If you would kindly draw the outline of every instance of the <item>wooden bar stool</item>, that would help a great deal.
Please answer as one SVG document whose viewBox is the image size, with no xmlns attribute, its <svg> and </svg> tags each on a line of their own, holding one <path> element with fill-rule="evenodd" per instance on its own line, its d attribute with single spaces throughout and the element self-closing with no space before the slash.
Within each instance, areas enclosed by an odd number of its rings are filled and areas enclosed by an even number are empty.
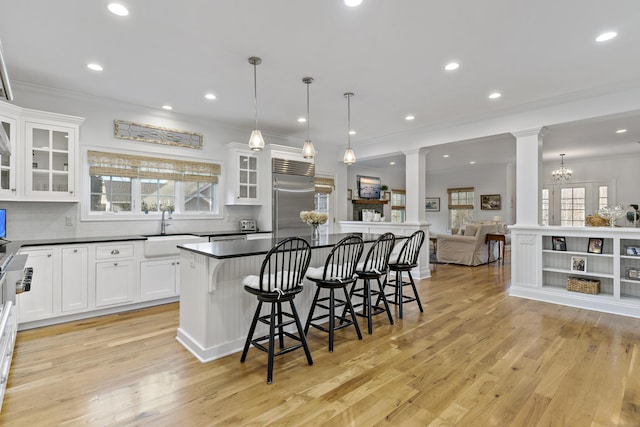
<svg viewBox="0 0 640 427">
<path fill-rule="evenodd" d="M 326 260 L 324 267 L 309 268 L 306 277 L 315 283 L 317 287 L 304 330 L 307 335 L 310 326 L 329 333 L 329 352 L 333 352 L 334 346 L 334 331 L 353 325 L 356 331 L 359 341 L 363 338 L 355 316 L 355 312 L 350 300 L 347 290 L 347 286 L 355 282 L 356 278 L 355 272 L 357 264 L 362 254 L 364 246 L 362 239 L 358 236 L 353 235 L 343 239 L 334 246 Z M 329 296 L 318 298 L 322 289 L 328 289 Z M 341 316 L 336 314 L 336 308 L 345 307 L 346 311 Z M 344 294 L 344 299 L 336 298 L 335 292 L 341 289 Z M 317 309 L 322 309 L 329 311 L 313 317 Z M 336 327 L 336 320 L 340 321 L 340 325 Z M 328 325 L 326 325 L 325 319 L 328 319 Z M 346 318 L 345 314 L 351 316 Z"/>
<path fill-rule="evenodd" d="M 389 286 L 394 288 L 394 292 L 380 295 L 383 299 L 387 299 L 390 303 L 398 305 L 399 319 L 403 319 L 403 303 L 415 301 L 417 302 L 420 312 L 424 311 L 410 270 L 418 266 L 418 258 L 420 251 L 425 239 L 425 233 L 419 229 L 411 235 L 402 245 L 397 257 L 392 253 L 389 264 L 389 268 L 390 272 L 395 272 L 395 279 L 385 280 L 383 288 Z M 413 290 L 413 296 L 403 294 L 403 288 L 406 286 L 411 286 Z M 407 273 L 409 280 L 404 282 L 403 276 L 403 272 Z"/>
<path fill-rule="evenodd" d="M 259 276 L 253 275 L 245 277 L 242 283 L 245 290 L 257 297 L 258 303 L 242 353 L 241 362 L 245 361 L 250 344 L 268 354 L 267 383 L 272 384 L 274 356 L 281 355 L 302 347 L 305 352 L 309 365 L 314 364 L 312 359 L 298 314 L 293 301 L 296 295 L 302 291 L 303 279 L 309 265 L 311 254 L 311 247 L 305 240 L 296 237 L 283 240 L 272 248 L 266 256 L 262 264 Z M 269 326 L 269 334 L 254 339 L 253 335 L 258 321 Z M 263 302 L 271 305 L 270 313 L 266 315 L 260 315 Z M 287 326 L 295 323 L 298 334 L 291 333 L 285 330 Z M 284 343 L 285 336 L 297 342 L 285 348 Z M 289 302 L 291 313 L 283 311 L 281 304 Z M 276 353 L 274 348 L 276 333 L 278 337 L 280 350 Z M 261 343 L 268 340 L 268 348 Z"/>
<path fill-rule="evenodd" d="M 356 274 L 362 281 L 362 287 L 357 287 L 358 280 L 353 284 L 349 293 L 350 298 L 357 297 L 361 298 L 362 302 L 353 305 L 353 308 L 362 306 L 362 311 L 355 314 L 367 318 L 368 334 L 372 334 L 372 316 L 386 312 L 389 320 L 390 324 L 394 323 L 386 298 L 378 298 L 384 303 L 384 309 L 372 304 L 372 298 L 383 294 L 383 287 L 380 281 L 381 277 L 387 274 L 389 257 L 395 242 L 395 236 L 391 233 L 385 233 L 376 240 L 369 250 L 364 261 L 357 266 L 356 270 Z M 372 289 L 371 284 L 372 279 L 376 281 L 378 285 L 378 290 Z"/>
</svg>

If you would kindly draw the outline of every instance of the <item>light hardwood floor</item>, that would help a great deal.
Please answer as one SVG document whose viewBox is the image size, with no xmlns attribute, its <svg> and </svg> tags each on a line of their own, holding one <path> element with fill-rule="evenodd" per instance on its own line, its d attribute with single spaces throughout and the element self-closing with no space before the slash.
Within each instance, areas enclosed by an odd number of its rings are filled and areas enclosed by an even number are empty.
<svg viewBox="0 0 640 427">
<path fill-rule="evenodd" d="M 476 267 L 436 265 L 431 279 L 423 280 L 419 286 L 425 310 L 422 314 L 412 304 L 406 308 L 405 319 L 390 327 L 383 316 L 376 316 L 373 335 L 358 341 L 350 328 L 338 332 L 334 353 L 327 353 L 326 335 L 312 328 L 308 336 L 315 364 L 309 367 L 301 350 L 276 358 L 273 385 L 266 385 L 266 355 L 252 348 L 244 365 L 236 354 L 202 365 L 175 340 L 179 308 L 174 304 L 19 333 L 8 389 L 0 418 L 0 426 L 124 426 L 297 425 L 366 426 L 373 425 L 446 426 L 640 426 L 640 320 L 509 297 L 506 290 L 510 281 L 508 263 L 504 269 L 499 263 Z"/>
</svg>

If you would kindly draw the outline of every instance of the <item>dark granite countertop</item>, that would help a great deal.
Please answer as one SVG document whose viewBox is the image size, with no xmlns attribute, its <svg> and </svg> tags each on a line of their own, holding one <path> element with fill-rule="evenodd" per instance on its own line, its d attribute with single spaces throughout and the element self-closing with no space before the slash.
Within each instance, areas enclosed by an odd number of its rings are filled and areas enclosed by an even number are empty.
<svg viewBox="0 0 640 427">
<path fill-rule="evenodd" d="M 179 248 L 192 252 L 218 259 L 222 259 L 266 254 L 275 244 L 290 236 L 280 236 L 277 238 L 240 241 L 229 241 L 202 243 L 191 243 L 178 245 Z M 379 236 L 378 234 L 358 233 L 342 233 L 338 234 L 321 235 L 319 241 L 313 241 L 310 236 L 299 236 L 310 244 L 312 248 L 332 247 L 342 239 L 353 234 L 360 236 L 365 243 L 374 242 Z M 396 236 L 397 239 L 404 239 L 404 236 Z"/>
</svg>

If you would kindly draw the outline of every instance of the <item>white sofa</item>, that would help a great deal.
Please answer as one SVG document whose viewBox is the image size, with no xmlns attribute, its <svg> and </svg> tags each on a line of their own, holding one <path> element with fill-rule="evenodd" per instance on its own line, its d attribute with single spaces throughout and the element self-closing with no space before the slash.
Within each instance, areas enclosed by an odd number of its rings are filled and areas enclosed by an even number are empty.
<svg viewBox="0 0 640 427">
<path fill-rule="evenodd" d="M 462 233 L 450 234 L 437 234 L 437 261 L 443 263 L 450 263 L 474 266 L 487 263 L 488 259 L 488 246 L 486 243 L 486 233 L 497 233 L 497 228 L 496 223 L 493 222 L 489 223 L 481 223 L 466 225 Z M 498 254 L 498 245 L 492 245 L 493 252 L 492 259 L 496 259 Z"/>
</svg>

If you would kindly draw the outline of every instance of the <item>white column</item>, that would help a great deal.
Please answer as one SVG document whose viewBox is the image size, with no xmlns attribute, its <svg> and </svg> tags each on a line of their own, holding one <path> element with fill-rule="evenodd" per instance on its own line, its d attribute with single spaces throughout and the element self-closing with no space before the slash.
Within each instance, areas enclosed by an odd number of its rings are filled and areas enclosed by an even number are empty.
<svg viewBox="0 0 640 427">
<path fill-rule="evenodd" d="M 426 215 L 424 205 L 426 189 L 426 156 L 427 150 L 420 148 L 403 151 L 405 156 L 406 182 L 406 222 L 417 224 L 424 223 Z"/>
<path fill-rule="evenodd" d="M 543 138 L 548 132 L 546 128 L 537 128 L 527 130 L 512 132 L 516 139 L 516 224 L 521 225 L 541 225 L 541 190 L 543 181 L 542 176 L 542 154 Z"/>
</svg>

